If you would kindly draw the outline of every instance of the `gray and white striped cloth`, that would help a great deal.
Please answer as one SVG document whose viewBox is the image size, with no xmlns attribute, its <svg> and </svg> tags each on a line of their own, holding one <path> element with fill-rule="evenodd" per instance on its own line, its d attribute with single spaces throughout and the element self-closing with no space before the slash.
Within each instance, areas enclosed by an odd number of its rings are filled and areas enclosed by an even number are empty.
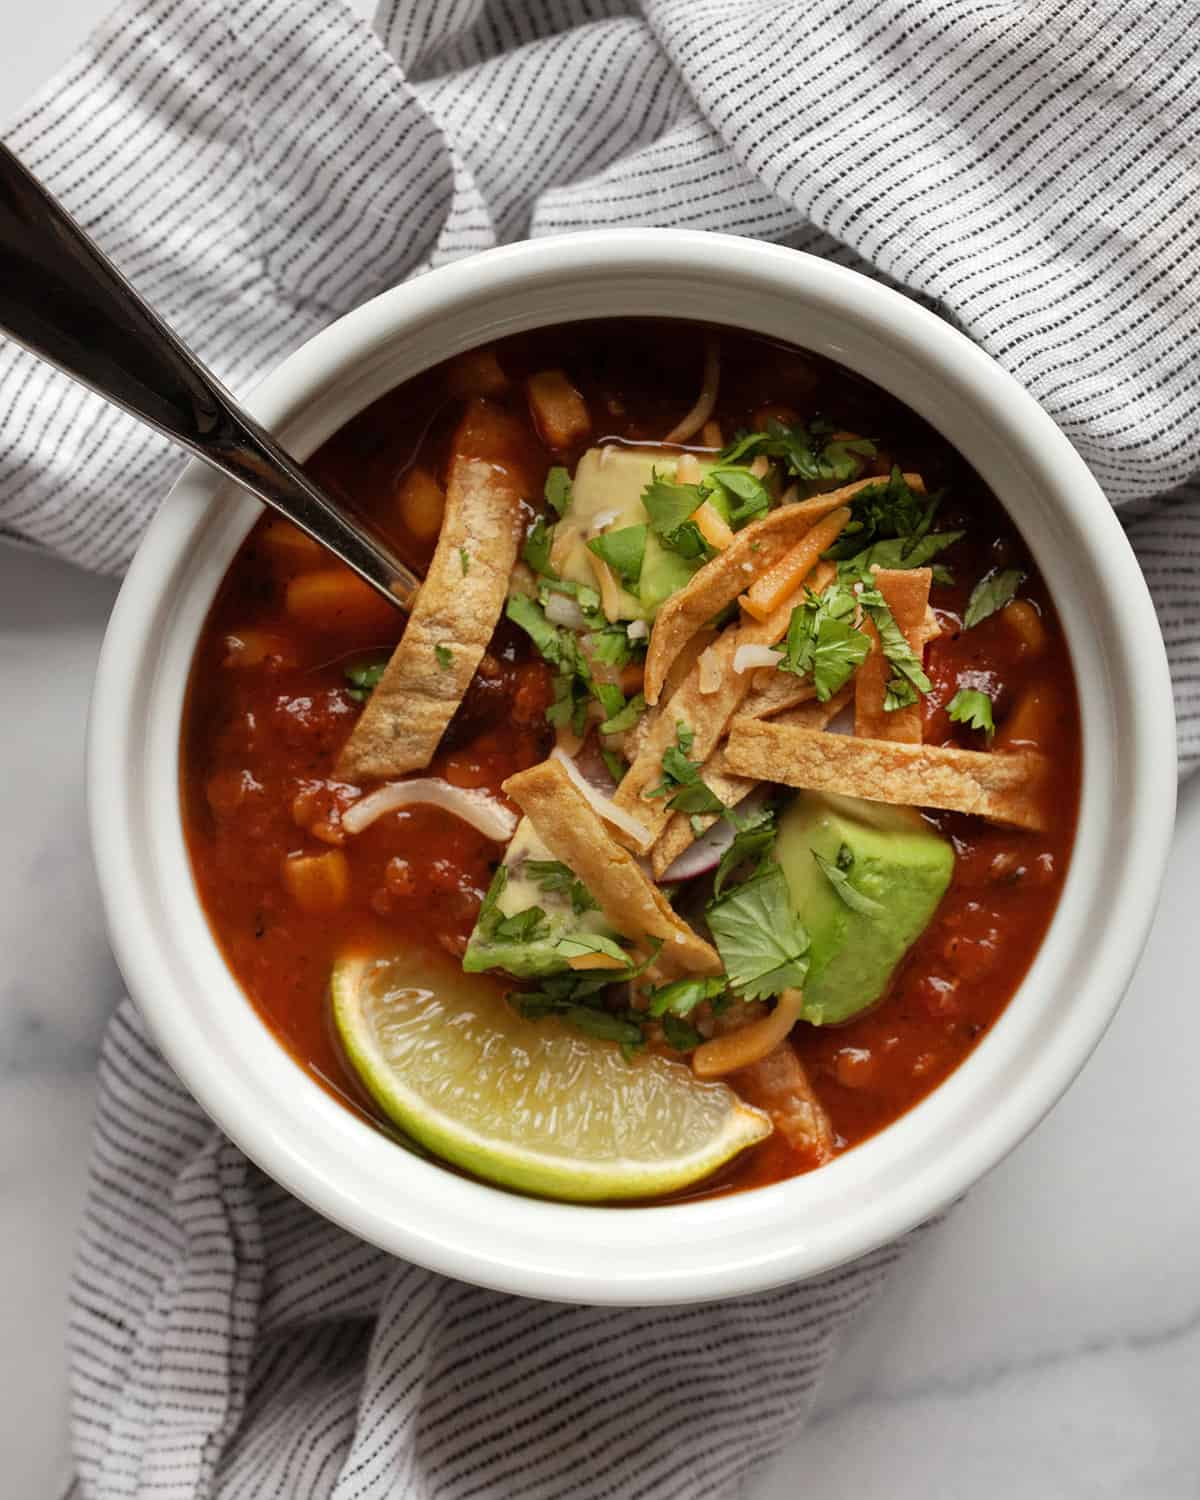
<svg viewBox="0 0 1200 1500">
<path fill-rule="evenodd" d="M 503 240 L 611 224 L 687 225 L 759 236 L 832 257 L 920 296 L 993 352 L 1051 412 L 1127 517 L 1169 643 L 1184 760 L 1200 758 L 1200 465 L 1199 377 L 1200 32 L 1191 0 L 385 0 L 372 30 L 341 0 L 139 0 L 120 9 L 6 135 L 10 143 L 233 389 L 244 389 L 321 325 L 399 278 Z M 265 1180 L 206 1121 L 156 1054 L 127 1003 L 105 1041 L 91 1183 L 72 1297 L 74 1433 L 81 1492 L 97 1499 L 641 1496 L 728 1495 L 803 1422 L 843 1327 L 878 1288 L 897 1247 L 814 1283 L 721 1306 L 640 1313 L 537 1304 L 479 1291 L 390 1260 L 328 1225 Z M 111 572 L 123 566 L 180 461 L 165 445 L 0 341 L 0 533 Z"/>
</svg>

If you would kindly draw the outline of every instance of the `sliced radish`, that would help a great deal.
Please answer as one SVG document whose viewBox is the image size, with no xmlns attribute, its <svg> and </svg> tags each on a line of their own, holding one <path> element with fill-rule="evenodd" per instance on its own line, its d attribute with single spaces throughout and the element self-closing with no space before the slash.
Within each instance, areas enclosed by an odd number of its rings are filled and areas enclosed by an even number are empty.
<svg viewBox="0 0 1200 1500">
<path fill-rule="evenodd" d="M 692 879 L 713 869 L 733 842 L 737 831 L 729 820 L 721 818 L 698 839 L 680 854 L 664 872 L 660 883 L 666 884 Z M 738 816 L 743 818 L 757 814 L 765 806 L 771 791 L 767 786 L 759 786 L 749 793 L 733 809 Z"/>
</svg>

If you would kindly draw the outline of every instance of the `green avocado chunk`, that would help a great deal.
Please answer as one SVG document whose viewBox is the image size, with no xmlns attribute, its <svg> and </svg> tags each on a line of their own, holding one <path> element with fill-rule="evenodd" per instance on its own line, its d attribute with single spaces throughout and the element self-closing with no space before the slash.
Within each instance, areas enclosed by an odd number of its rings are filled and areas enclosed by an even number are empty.
<svg viewBox="0 0 1200 1500">
<path fill-rule="evenodd" d="M 551 562 L 561 578 L 578 584 L 595 585 L 596 579 L 587 545 L 589 537 L 646 523 L 648 519 L 641 497 L 656 472 L 662 479 L 675 480 L 676 457 L 662 452 L 611 446 L 586 450 L 579 461 L 572 482 L 572 500 L 567 512 L 556 526 Z M 651 532 L 647 537 L 638 590 L 618 589 L 620 620 L 652 619 L 664 600 L 686 583 L 700 563 L 690 562 L 668 548 Z M 702 474 L 711 464 L 700 461 Z M 722 495 L 720 504 L 728 511 Z"/>
<path fill-rule="evenodd" d="M 527 818 L 522 818 L 506 851 L 498 880 L 501 888 L 492 911 L 484 907 L 469 940 L 461 965 L 466 973 L 500 969 L 524 979 L 566 971 L 570 965 L 558 945 L 564 937 L 583 935 L 614 938 L 614 931 L 594 905 L 580 913 L 571 893 L 565 865 L 552 872 L 546 867 L 556 863 Z M 544 915 L 533 938 L 507 938 L 496 934 L 497 923 L 536 906 Z"/>
<path fill-rule="evenodd" d="M 949 883 L 954 868 L 954 849 L 913 809 L 829 794 L 799 793 L 781 817 L 776 854 L 786 877 L 794 906 L 810 936 L 810 962 L 802 1018 L 817 1025 L 844 1021 L 870 1007 L 883 993 L 897 965 L 931 919 Z M 828 874 L 816 855 L 827 862 Z"/>
</svg>

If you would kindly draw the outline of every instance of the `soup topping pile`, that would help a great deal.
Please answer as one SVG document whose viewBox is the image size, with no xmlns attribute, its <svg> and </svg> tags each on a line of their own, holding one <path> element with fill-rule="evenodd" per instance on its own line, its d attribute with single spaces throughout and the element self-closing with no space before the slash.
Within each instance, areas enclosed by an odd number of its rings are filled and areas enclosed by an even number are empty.
<svg viewBox="0 0 1200 1500">
<path fill-rule="evenodd" d="M 512 1188 L 578 1200 L 639 1199 L 760 1184 L 819 1166 L 905 1110 L 967 1054 L 1017 985 L 1053 912 L 1073 833 L 1079 757 L 1076 705 L 1065 643 L 1037 573 L 999 507 L 955 453 L 896 402 L 832 365 L 762 340 L 679 324 L 604 323 L 523 336 L 448 362 L 363 413 L 313 460 L 316 477 L 360 507 L 425 574 L 408 622 L 281 520 L 260 522 L 231 569 L 198 653 L 185 729 L 184 803 L 199 885 L 232 968 L 286 1044 L 331 1087 L 445 1161 Z"/>
</svg>

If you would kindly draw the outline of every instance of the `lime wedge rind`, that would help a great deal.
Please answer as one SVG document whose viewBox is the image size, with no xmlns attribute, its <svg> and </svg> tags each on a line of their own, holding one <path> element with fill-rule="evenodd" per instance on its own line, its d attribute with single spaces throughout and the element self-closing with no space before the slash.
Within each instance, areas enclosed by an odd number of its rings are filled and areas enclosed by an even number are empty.
<svg viewBox="0 0 1200 1500">
<path fill-rule="evenodd" d="M 770 1121 L 722 1084 L 700 1082 L 684 1065 L 648 1055 L 627 1063 L 613 1044 L 578 1035 L 555 1021 L 524 1021 L 507 1006 L 492 983 L 433 965 L 415 973 L 412 961 L 351 957 L 335 966 L 331 986 L 335 1025 L 349 1061 L 382 1112 L 422 1147 L 483 1179 L 534 1195 L 582 1202 L 633 1200 L 668 1195 L 704 1180 L 741 1151 L 770 1134 Z"/>
</svg>

